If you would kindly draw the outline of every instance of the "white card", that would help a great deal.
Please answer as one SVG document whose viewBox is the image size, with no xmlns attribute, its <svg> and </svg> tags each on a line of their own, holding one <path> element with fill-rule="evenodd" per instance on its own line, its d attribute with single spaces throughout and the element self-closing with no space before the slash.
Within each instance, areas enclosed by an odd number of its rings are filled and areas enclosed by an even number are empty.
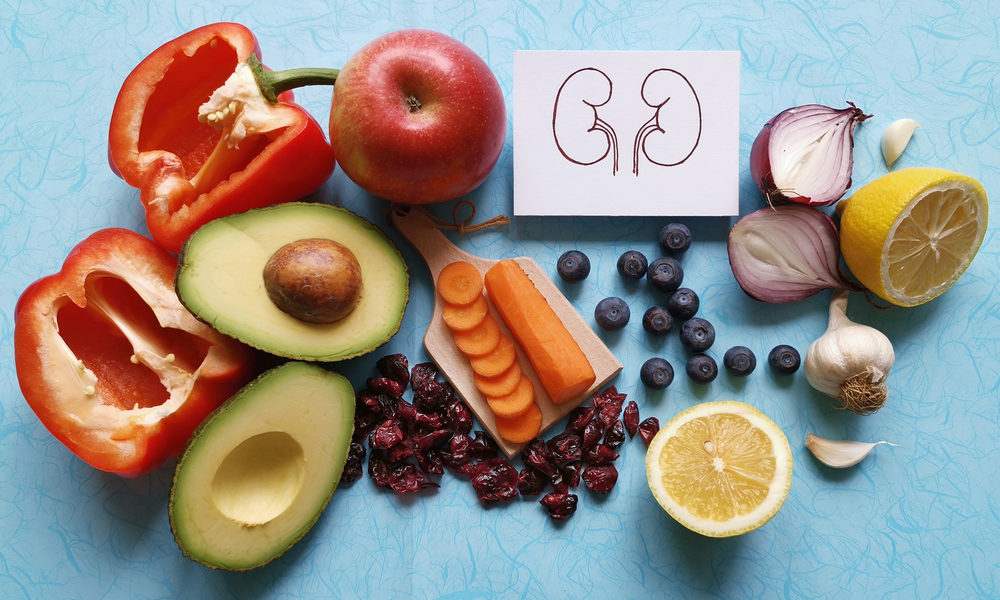
<svg viewBox="0 0 1000 600">
<path fill-rule="evenodd" d="M 514 214 L 525 215 L 647 216 L 733 216 L 739 211 L 739 83 L 740 53 L 727 51 L 516 51 L 514 57 L 513 145 L 514 151 Z"/>
</svg>

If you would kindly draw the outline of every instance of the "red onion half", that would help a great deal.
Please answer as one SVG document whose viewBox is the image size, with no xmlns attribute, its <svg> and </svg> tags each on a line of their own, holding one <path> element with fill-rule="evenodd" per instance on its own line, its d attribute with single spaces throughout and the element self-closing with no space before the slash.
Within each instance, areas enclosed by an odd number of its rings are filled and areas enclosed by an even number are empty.
<svg viewBox="0 0 1000 600">
<path fill-rule="evenodd" d="M 873 115 L 866 115 L 851 102 L 848 108 L 840 109 L 814 104 L 792 107 L 781 112 L 766 123 L 751 146 L 750 169 L 754 181 L 769 202 L 784 200 L 815 206 L 830 204 L 839 200 L 850 186 L 853 163 L 853 132 L 855 126 Z"/>
<path fill-rule="evenodd" d="M 802 300 L 824 289 L 854 289 L 852 285 L 845 281 L 839 269 L 839 235 L 832 220 L 826 213 L 814 208 L 793 203 L 760 209 L 741 218 L 732 228 L 728 237 L 728 250 L 731 269 L 741 288 L 750 296 L 758 300 L 771 303 L 784 303 Z"/>
</svg>

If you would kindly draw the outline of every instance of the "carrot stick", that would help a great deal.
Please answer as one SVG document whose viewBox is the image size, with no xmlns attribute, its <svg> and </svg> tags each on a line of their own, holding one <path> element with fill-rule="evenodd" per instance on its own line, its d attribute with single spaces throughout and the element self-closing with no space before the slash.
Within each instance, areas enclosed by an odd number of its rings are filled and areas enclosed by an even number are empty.
<svg viewBox="0 0 1000 600">
<path fill-rule="evenodd" d="M 495 307 L 523 349 L 550 398 L 557 404 L 569 401 L 586 392 L 596 379 L 593 368 L 583 351 L 541 293 L 520 266 L 510 258 L 500 261 L 487 271 L 485 278 L 485 287 Z"/>
</svg>

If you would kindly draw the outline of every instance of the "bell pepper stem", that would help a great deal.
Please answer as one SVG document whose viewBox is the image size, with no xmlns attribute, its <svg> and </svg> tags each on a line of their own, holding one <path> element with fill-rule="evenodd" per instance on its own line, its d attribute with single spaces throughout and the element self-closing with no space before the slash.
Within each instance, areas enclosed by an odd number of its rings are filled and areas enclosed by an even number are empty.
<svg viewBox="0 0 1000 600">
<path fill-rule="evenodd" d="M 339 69 L 318 68 L 298 68 L 279 71 L 270 71 L 266 69 L 255 55 L 251 54 L 246 63 L 251 69 L 264 97 L 270 102 L 276 103 L 280 94 L 295 88 L 311 85 L 333 85 L 340 71 Z"/>
</svg>

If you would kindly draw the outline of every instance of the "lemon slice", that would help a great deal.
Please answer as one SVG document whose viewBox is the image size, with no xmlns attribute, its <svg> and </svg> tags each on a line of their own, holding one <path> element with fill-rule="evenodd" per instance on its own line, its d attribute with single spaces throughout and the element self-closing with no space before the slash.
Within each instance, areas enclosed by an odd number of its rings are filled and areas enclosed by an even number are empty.
<svg viewBox="0 0 1000 600">
<path fill-rule="evenodd" d="M 757 529 L 776 514 L 788 494 L 792 473 L 792 455 L 786 436 L 774 422 L 754 407 L 736 401 L 719 401 L 699 404 L 680 413 L 670 420 L 651 441 L 646 457 L 647 478 L 654 497 L 673 518 L 692 531 L 711 537 L 730 537 Z"/>
<path fill-rule="evenodd" d="M 900 306 L 915 306 L 935 298 L 953 285 L 970 264 L 982 243 L 987 227 L 988 201 L 983 185 L 970 177 L 942 169 L 930 168 L 910 168 L 891 173 L 869 183 L 841 203 L 837 210 L 841 215 L 841 250 L 848 267 L 861 283 L 883 299 Z"/>
</svg>

